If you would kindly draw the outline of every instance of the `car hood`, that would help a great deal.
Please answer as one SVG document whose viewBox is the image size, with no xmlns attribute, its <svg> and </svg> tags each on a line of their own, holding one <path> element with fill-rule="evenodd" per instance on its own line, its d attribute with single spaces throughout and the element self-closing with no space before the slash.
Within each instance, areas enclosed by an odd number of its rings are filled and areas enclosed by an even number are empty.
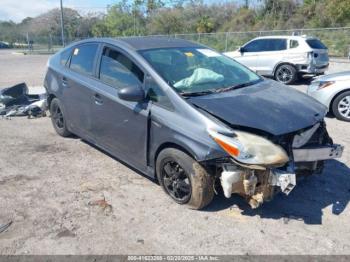
<svg viewBox="0 0 350 262">
<path fill-rule="evenodd" d="M 210 113 L 228 124 L 240 127 L 245 127 L 257 129 L 267 132 L 273 135 L 279 135 L 293 132 L 313 125 L 322 120 L 327 111 L 326 107 L 314 99 L 294 89 L 271 80 L 264 80 L 254 85 L 226 92 L 189 98 L 188 101 L 194 105 Z"/>
<path fill-rule="evenodd" d="M 222 53 L 226 56 L 233 58 L 239 57 L 243 55 L 237 50 L 229 52 L 226 52 Z"/>
<path fill-rule="evenodd" d="M 350 71 L 344 71 L 346 72 L 341 72 L 332 74 L 328 74 L 323 76 L 318 77 L 315 81 L 339 81 L 350 80 Z"/>
</svg>

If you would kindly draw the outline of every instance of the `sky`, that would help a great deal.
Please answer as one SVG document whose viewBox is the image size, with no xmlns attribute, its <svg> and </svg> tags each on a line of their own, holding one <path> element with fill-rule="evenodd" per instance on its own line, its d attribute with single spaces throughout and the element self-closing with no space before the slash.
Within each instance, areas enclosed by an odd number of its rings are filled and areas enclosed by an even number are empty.
<svg viewBox="0 0 350 262">
<path fill-rule="evenodd" d="M 23 19 L 27 17 L 34 17 L 51 9 L 60 7 L 60 0 L 24 0 L 20 1 L 20 3 L 15 0 L 0 0 L 0 21 L 6 21 L 11 20 L 15 22 L 19 22 Z M 105 12 L 107 6 L 112 4 L 118 2 L 117 0 L 63 0 L 63 6 L 73 8 L 84 14 L 90 12 Z M 218 0 L 205 0 L 206 3 L 210 3 L 219 2 Z M 235 2 L 243 2 L 243 0 L 238 0 Z M 226 2 L 230 0 L 224 0 L 221 2 Z"/>
<path fill-rule="evenodd" d="M 0 20 L 4 21 L 11 20 L 15 22 L 19 22 L 23 19 L 27 17 L 33 17 L 45 12 L 51 9 L 60 7 L 60 0 L 23 0 L 18 2 L 15 0 L 0 0 Z M 118 2 L 114 0 L 63 0 L 64 7 L 69 7 L 77 9 L 82 12 L 101 12 L 105 11 L 107 6 L 116 2 Z"/>
</svg>

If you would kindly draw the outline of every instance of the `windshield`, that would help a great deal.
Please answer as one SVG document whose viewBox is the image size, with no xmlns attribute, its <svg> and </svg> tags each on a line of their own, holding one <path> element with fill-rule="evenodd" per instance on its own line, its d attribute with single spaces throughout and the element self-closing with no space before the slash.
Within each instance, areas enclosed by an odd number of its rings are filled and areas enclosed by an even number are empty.
<svg viewBox="0 0 350 262">
<path fill-rule="evenodd" d="M 263 79 L 239 63 L 221 54 L 206 48 L 201 48 L 187 47 L 185 48 L 170 48 L 146 50 L 140 51 L 141 54 L 158 73 L 162 76 L 164 80 L 178 92 L 183 95 L 190 94 L 203 94 L 228 90 L 253 84 Z"/>
</svg>

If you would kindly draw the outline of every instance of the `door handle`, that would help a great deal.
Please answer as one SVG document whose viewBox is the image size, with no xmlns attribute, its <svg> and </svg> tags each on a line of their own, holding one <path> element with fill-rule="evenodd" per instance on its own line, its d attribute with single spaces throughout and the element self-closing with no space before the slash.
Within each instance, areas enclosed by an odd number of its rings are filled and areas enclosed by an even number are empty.
<svg viewBox="0 0 350 262">
<path fill-rule="evenodd" d="M 65 77 L 63 77 L 62 80 L 62 85 L 66 87 L 68 87 L 68 79 Z"/>
<path fill-rule="evenodd" d="M 103 100 L 101 96 L 99 94 L 95 94 L 94 96 L 94 100 L 96 105 L 102 105 L 103 104 Z"/>
</svg>

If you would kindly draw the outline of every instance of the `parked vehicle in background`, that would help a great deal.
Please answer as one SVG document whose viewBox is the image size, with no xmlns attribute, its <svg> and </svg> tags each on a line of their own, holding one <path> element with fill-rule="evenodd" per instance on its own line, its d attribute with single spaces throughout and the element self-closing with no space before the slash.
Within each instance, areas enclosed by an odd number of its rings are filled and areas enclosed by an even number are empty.
<svg viewBox="0 0 350 262">
<path fill-rule="evenodd" d="M 267 36 L 253 39 L 238 49 L 237 51 L 223 53 L 226 55 L 245 65 L 256 72 L 261 75 L 273 77 L 276 80 L 285 84 L 290 84 L 294 82 L 300 77 L 305 74 L 318 75 L 323 74 L 327 69 L 329 64 L 328 49 L 319 39 L 313 37 L 301 36 Z"/>
<path fill-rule="evenodd" d="M 10 48 L 9 44 L 8 44 L 4 42 L 0 41 L 0 49 Z"/>
<path fill-rule="evenodd" d="M 175 202 L 198 210 L 210 203 L 214 195 L 214 186 L 221 183 L 225 196 L 229 198 L 233 192 L 242 195 L 254 209 L 280 190 L 287 194 L 295 187 L 297 177 L 323 171 L 323 160 L 341 157 L 343 146 L 334 144 L 328 134 L 323 119 L 327 108 L 305 94 L 270 79 L 264 79 L 236 61 L 202 45 L 179 39 L 156 37 L 145 38 L 91 39 L 74 43 L 56 54 L 49 60 L 45 83 L 53 126 L 59 135 L 68 136 L 73 133 L 108 152 L 143 173 L 158 180 L 163 189 Z"/>
<path fill-rule="evenodd" d="M 329 111 L 335 115 L 337 119 L 346 121 L 350 121 L 350 71 L 348 72 L 343 72 L 332 74 L 326 75 L 318 78 L 312 82 L 307 91 L 308 94 L 329 108 Z"/>
</svg>

